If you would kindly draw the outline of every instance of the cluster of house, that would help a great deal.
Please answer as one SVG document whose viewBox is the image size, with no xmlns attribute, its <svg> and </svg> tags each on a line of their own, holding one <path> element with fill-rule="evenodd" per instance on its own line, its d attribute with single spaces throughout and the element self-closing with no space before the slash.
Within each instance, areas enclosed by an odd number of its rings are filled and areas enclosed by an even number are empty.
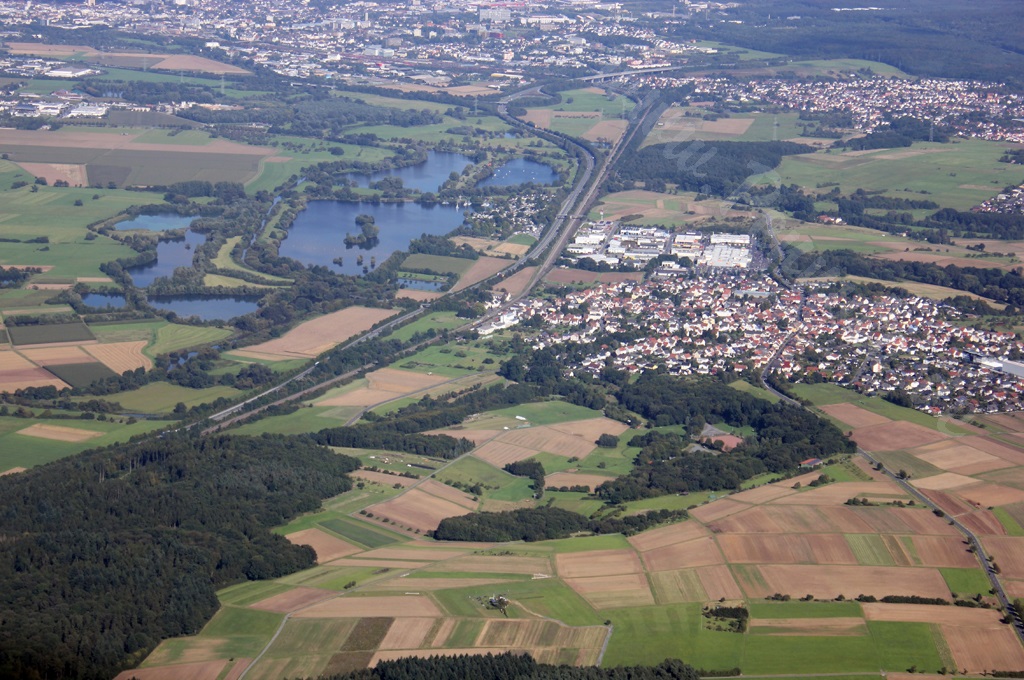
<svg viewBox="0 0 1024 680">
<path fill-rule="evenodd" d="M 749 268 L 753 260 L 751 235 L 746 234 L 706 233 L 692 232 L 673 234 L 661 227 L 631 225 L 609 220 L 601 220 L 587 223 L 580 228 L 565 251 L 568 258 L 578 260 L 587 259 L 614 267 L 624 263 L 641 268 L 659 256 L 669 254 L 690 259 L 691 263 L 713 268 Z"/>
<path fill-rule="evenodd" d="M 679 375 L 702 375 L 769 370 L 797 382 L 831 381 L 872 395 L 903 390 L 919 409 L 932 413 L 1019 410 L 1024 392 L 1024 344 L 1015 334 L 972 328 L 962 314 L 945 303 L 912 296 L 843 296 L 833 284 L 815 282 L 800 290 L 782 288 L 766 274 L 740 270 L 689 270 L 674 276 L 652 278 L 643 283 L 627 282 L 601 285 L 553 299 L 530 298 L 516 304 L 503 318 L 503 327 L 540 316 L 543 330 L 532 338 L 535 349 L 581 343 L 593 347 L 582 361 L 566 367 L 568 371 L 598 373 L 609 365 L 632 373 L 656 369 Z"/>
<path fill-rule="evenodd" d="M 980 212 L 998 213 L 1007 214 L 1017 214 L 1024 213 L 1024 184 L 1000 193 L 991 199 L 985 201 L 972 209 L 973 211 Z"/>
<path fill-rule="evenodd" d="M 838 113 L 851 118 L 852 128 L 868 133 L 891 118 L 910 117 L 933 122 L 962 136 L 997 141 L 1024 142 L 1024 94 L 1011 90 L 1001 83 L 948 79 L 925 78 L 916 80 L 875 76 L 840 79 L 817 79 L 795 80 L 776 78 L 735 78 L 724 76 L 712 76 L 680 78 L 646 75 L 640 81 L 654 87 L 694 86 L 693 101 L 712 100 L 747 105 L 763 104 L 812 113 Z"/>
</svg>

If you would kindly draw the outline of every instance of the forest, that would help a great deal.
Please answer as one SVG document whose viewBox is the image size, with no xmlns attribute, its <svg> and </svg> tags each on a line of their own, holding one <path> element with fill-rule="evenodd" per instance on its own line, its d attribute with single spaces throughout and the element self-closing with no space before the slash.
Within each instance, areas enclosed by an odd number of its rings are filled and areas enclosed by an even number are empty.
<svg viewBox="0 0 1024 680">
<path fill-rule="evenodd" d="M 443 519 L 432 536 L 439 540 L 501 542 L 522 540 L 528 542 L 565 538 L 580 532 L 590 532 L 596 534 L 620 533 L 629 536 L 664 523 L 685 519 L 689 515 L 684 511 L 654 510 L 639 514 L 622 517 L 607 517 L 590 519 L 578 513 L 551 506 L 499 512 L 481 512 Z"/>
<path fill-rule="evenodd" d="M 507 652 L 502 654 L 442 656 L 426 658 L 406 658 L 379 662 L 374 668 L 355 671 L 342 675 L 330 676 L 321 680 L 417 680 L 443 678 L 460 678 L 480 680 L 697 680 L 701 677 L 697 670 L 678 660 L 668 659 L 655 666 L 641 666 L 609 668 L 558 666 L 537 663 L 529 655 Z"/>
<path fill-rule="evenodd" d="M 648 418 L 656 426 L 683 425 L 688 435 L 652 431 L 632 439 L 630 445 L 643 447 L 630 473 L 597 487 L 596 495 L 611 504 L 674 493 L 686 493 L 694 491 L 735 489 L 745 480 L 765 472 L 782 473 L 797 470 L 801 461 L 810 458 L 827 458 L 835 454 L 852 452 L 855 446 L 835 425 L 799 407 L 782 402 L 775 404 L 732 389 L 720 382 L 701 379 L 678 379 L 670 376 L 647 373 L 634 383 L 624 387 L 619 395 L 622 405 Z M 752 427 L 755 433 L 726 455 L 707 450 L 691 450 L 692 438 L 702 432 L 705 423 L 722 423 L 735 427 Z"/>
<path fill-rule="evenodd" d="M 348 475 L 359 463 L 302 437 L 166 436 L 93 450 L 0 480 L 3 538 L 0 542 L 0 677 L 106 679 L 139 662 L 162 638 L 196 633 L 220 606 L 214 591 L 235 582 L 278 577 L 314 565 L 316 555 L 309 546 L 296 546 L 269 531 L 297 514 L 318 508 L 322 500 L 352 488 Z"/>
<path fill-rule="evenodd" d="M 617 163 L 607 183 L 606 191 L 610 193 L 635 188 L 635 183 L 641 182 L 646 190 L 664 192 L 668 184 L 674 184 L 682 191 L 691 191 L 718 196 L 727 196 L 743 185 L 746 179 L 753 174 L 766 172 L 780 165 L 783 156 L 814 152 L 814 147 L 792 142 L 717 142 L 694 141 L 686 144 L 654 144 L 624 155 Z"/>
</svg>

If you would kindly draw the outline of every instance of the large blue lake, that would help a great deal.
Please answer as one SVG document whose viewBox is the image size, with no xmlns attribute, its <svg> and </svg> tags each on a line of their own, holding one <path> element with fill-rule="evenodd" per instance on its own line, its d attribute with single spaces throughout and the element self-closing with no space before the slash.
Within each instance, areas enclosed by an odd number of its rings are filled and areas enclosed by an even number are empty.
<svg viewBox="0 0 1024 680">
<path fill-rule="evenodd" d="M 140 288 L 148 286 L 157 278 L 165 276 L 171 277 L 176 267 L 192 267 L 194 248 L 205 241 L 205 236 L 191 231 L 186 231 L 184 240 L 160 242 L 157 247 L 157 258 L 154 262 L 144 265 L 131 267 L 126 270 L 131 276 L 135 286 Z"/>
<path fill-rule="evenodd" d="M 478 187 L 497 186 L 511 186 L 531 182 L 535 184 L 545 185 L 552 184 L 558 179 L 558 174 L 550 165 L 523 158 L 517 158 L 507 162 L 495 169 L 492 175 L 478 183 Z"/>
<path fill-rule="evenodd" d="M 97 293 L 91 292 L 82 296 L 82 300 L 85 305 L 96 308 L 108 308 L 117 309 L 122 308 L 127 304 L 124 296 L 120 294 Z"/>
<path fill-rule="evenodd" d="M 384 177 L 393 176 L 401 179 L 405 188 L 409 188 L 424 192 L 437 192 L 440 187 L 449 177 L 452 172 L 461 173 L 471 162 L 469 158 L 464 155 L 456 153 L 429 151 L 427 161 L 421 164 L 373 173 L 369 175 L 361 174 L 355 174 L 351 176 L 360 187 L 367 187 L 370 183 L 378 181 Z"/>
<path fill-rule="evenodd" d="M 116 223 L 115 229 L 121 231 L 141 229 L 153 231 L 162 231 L 185 228 L 189 226 L 198 217 L 192 216 L 183 216 L 175 214 L 159 214 L 155 215 L 139 215 L 130 220 L 123 221 Z"/>
<path fill-rule="evenodd" d="M 150 296 L 149 301 L 152 306 L 160 309 L 174 311 L 179 317 L 186 318 L 192 316 L 196 316 L 205 321 L 218 319 L 227 321 L 232 318 L 243 315 L 258 309 L 257 299 L 229 296 L 190 296 Z"/>
</svg>

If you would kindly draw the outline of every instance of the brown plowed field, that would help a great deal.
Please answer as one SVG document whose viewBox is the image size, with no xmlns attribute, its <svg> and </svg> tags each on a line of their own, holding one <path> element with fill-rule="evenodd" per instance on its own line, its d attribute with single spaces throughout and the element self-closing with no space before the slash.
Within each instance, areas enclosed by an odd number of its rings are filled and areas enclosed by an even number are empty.
<svg viewBox="0 0 1024 680">
<path fill-rule="evenodd" d="M 263 356 L 273 356 L 280 360 L 300 358 L 313 358 L 352 337 L 371 328 L 375 324 L 394 315 L 394 310 L 353 306 L 303 323 L 289 331 L 282 337 L 234 351 L 237 355 L 246 356 L 253 353 Z"/>
<path fill-rule="evenodd" d="M 400 596 L 338 597 L 315 605 L 293 614 L 293 618 L 351 618 L 374 617 L 438 617 L 442 615 L 437 606 L 427 596 L 415 595 L 410 596 L 402 595 Z"/>
<path fill-rule="evenodd" d="M 592 491 L 603 483 L 615 479 L 613 477 L 595 474 L 591 474 L 567 472 L 560 472 L 545 476 L 545 486 L 553 486 L 557 488 L 564 486 L 586 486 Z"/>
<path fill-rule="evenodd" d="M 955 493 L 969 501 L 983 507 L 992 507 L 1010 504 L 1024 501 L 1024 491 L 1010 487 L 994 484 L 984 483 L 958 489 Z"/>
<path fill-rule="evenodd" d="M 940 490 L 922 489 L 922 493 L 949 514 L 956 516 L 967 514 L 975 510 L 974 507 L 964 502 L 955 495 Z"/>
<path fill-rule="evenodd" d="M 1024 465 L 1024 453 L 1019 449 L 1013 448 L 986 437 L 969 436 L 958 439 L 958 441 L 971 446 L 984 452 L 994 455 L 1015 465 Z"/>
<path fill-rule="evenodd" d="M 350 566 L 357 567 L 386 567 L 398 569 L 417 569 L 428 565 L 430 562 L 401 560 L 375 559 L 349 558 L 341 558 L 331 562 L 332 567 Z"/>
<path fill-rule="evenodd" d="M 474 263 L 467 272 L 463 275 L 452 289 L 452 292 L 456 292 L 488 278 L 492 276 L 511 264 L 510 260 L 485 256 L 480 256 Z"/>
<path fill-rule="evenodd" d="M 827 485 L 780 498 L 774 502 L 780 505 L 842 505 L 849 499 L 853 497 L 868 497 L 874 499 L 899 499 L 908 497 L 895 483 L 887 482 L 841 482 Z"/>
<path fill-rule="evenodd" d="M 291 612 L 326 598 L 337 596 L 337 592 L 307 587 L 298 587 L 291 590 L 270 597 L 249 606 L 253 609 L 281 613 Z"/>
<path fill-rule="evenodd" d="M 526 459 L 536 455 L 537 451 L 530 449 L 501 442 L 502 441 L 493 440 L 486 443 L 474 452 L 475 456 L 495 466 L 500 468 L 510 463 Z"/>
<path fill-rule="evenodd" d="M 732 600 L 742 599 L 744 595 L 728 567 L 724 565 L 699 567 L 696 571 L 699 579 L 707 595 L 708 599 L 712 601 L 721 599 Z"/>
<path fill-rule="evenodd" d="M 1003 576 L 1012 579 L 1024 579 L 1024 537 L 994 536 L 983 540 L 984 545 L 1000 567 Z"/>
<path fill-rule="evenodd" d="M 444 429 L 440 430 L 430 430 L 424 434 L 441 434 L 450 436 L 456 438 L 464 438 L 478 445 L 488 441 L 503 432 L 499 430 L 483 430 L 461 429 Z"/>
<path fill-rule="evenodd" d="M 82 442 L 102 436 L 104 432 L 99 432 L 70 427 L 44 424 L 34 424 L 26 428 L 17 431 L 17 434 L 39 438 L 47 439 L 66 442 Z"/>
<path fill-rule="evenodd" d="M 575 457 L 584 458 L 597 447 L 595 442 L 561 432 L 546 426 L 538 426 L 513 430 L 499 436 L 497 441 L 529 449 L 538 452 L 542 451 L 566 457 Z"/>
<path fill-rule="evenodd" d="M 443 619 L 437 631 L 430 642 L 429 646 L 435 648 L 444 646 L 459 620 L 452 617 L 448 617 Z"/>
<path fill-rule="evenodd" d="M 65 347 L 26 349 L 20 352 L 24 357 L 41 366 L 72 364 L 93 363 L 93 357 L 85 353 L 80 347 L 73 346 Z"/>
<path fill-rule="evenodd" d="M 707 537 L 654 549 L 643 553 L 643 561 L 649 571 L 665 571 L 683 568 L 723 564 L 724 559 L 720 551 L 712 538 Z"/>
<path fill-rule="evenodd" d="M 396 484 L 406 487 L 416 484 L 417 480 L 410 478 L 378 472 L 366 470 L 356 470 L 349 474 L 352 476 L 369 481 L 376 482 L 389 486 Z"/>
<path fill-rule="evenodd" d="M 868 631 L 863 619 L 854 617 L 824 617 L 820 618 L 772 619 L 750 619 L 750 625 L 751 631 L 762 635 L 781 636 L 854 636 L 867 635 Z"/>
<path fill-rule="evenodd" d="M 610 434 L 618 436 L 630 428 L 626 424 L 604 417 L 594 418 L 560 423 L 546 426 L 553 430 L 589 441 L 596 441 L 601 434 Z"/>
<path fill-rule="evenodd" d="M 792 595 L 811 594 L 820 599 L 831 599 L 842 593 L 848 597 L 855 597 L 860 594 L 873 595 L 880 598 L 889 595 L 912 595 L 949 598 L 949 591 L 940 573 L 935 569 L 859 566 L 775 565 L 763 565 L 756 568 L 763 578 L 764 585 L 752 582 L 742 583 L 749 597 L 765 597 L 774 593 L 783 593 Z"/>
<path fill-rule="evenodd" d="M 448 517 L 465 515 L 472 511 L 458 505 L 414 488 L 391 500 L 370 506 L 369 510 L 375 515 L 387 518 L 401 526 L 428 531 L 436 529 L 440 521 Z"/>
<path fill-rule="evenodd" d="M 436 618 L 403 618 L 395 621 L 388 630 L 384 639 L 378 647 L 383 650 L 398 649 L 415 649 L 423 646 L 425 639 L 436 623 Z"/>
<path fill-rule="evenodd" d="M 618 141 L 628 125 L 628 121 L 619 119 L 600 121 L 589 130 L 582 135 L 583 138 L 592 141 L 599 141 L 606 140 L 612 142 Z"/>
<path fill-rule="evenodd" d="M 856 564 L 857 560 L 841 534 L 807 535 L 758 534 L 750 535 L 731 535 L 718 535 L 717 541 L 729 563 L 743 563 L 760 564 L 764 563 L 793 564 L 807 563 L 818 564 Z"/>
<path fill-rule="evenodd" d="M 899 450 L 917 447 L 947 438 L 948 436 L 920 425 L 903 421 L 894 421 L 889 423 L 854 429 L 852 438 L 858 445 L 870 452 Z"/>
<path fill-rule="evenodd" d="M 849 403 L 836 404 L 821 406 L 820 410 L 830 415 L 846 424 L 851 428 L 859 428 L 882 424 L 891 422 L 891 419 L 885 417 Z"/>
<path fill-rule="evenodd" d="M 949 536 L 913 536 L 912 541 L 922 566 L 945 567 L 978 568 L 979 564 L 974 554 L 967 552 L 967 547 L 959 537 Z"/>
<path fill-rule="evenodd" d="M 951 472 L 947 472 L 915 480 L 911 483 L 919 489 L 940 490 L 952 489 L 977 483 L 977 480 L 958 474 Z"/>
<path fill-rule="evenodd" d="M 904 509 L 890 509 L 909 529 L 908 533 L 919 535 L 925 534 L 958 536 L 960 535 L 956 528 L 949 525 L 947 521 L 937 517 L 932 513 L 924 510 Z"/>
<path fill-rule="evenodd" d="M 399 369 L 383 368 L 367 374 L 368 385 L 370 389 L 397 393 L 402 394 L 423 390 L 446 382 L 448 378 L 438 375 L 432 375 Z"/>
<path fill-rule="evenodd" d="M 556 555 L 555 561 L 558 574 L 563 578 L 576 578 L 606 576 L 620 574 L 641 573 L 643 569 L 636 553 L 631 550 L 611 550 L 591 551 L 576 553 L 564 553 Z"/>
<path fill-rule="evenodd" d="M 419 290 L 407 288 L 396 291 L 395 298 L 404 298 L 422 302 L 426 302 L 431 301 L 443 296 L 444 293 L 432 291 Z"/>
<path fill-rule="evenodd" d="M 461 506 L 469 510 L 475 510 L 478 504 L 471 496 L 455 488 L 432 479 L 427 479 L 420 484 L 418 488 L 423 491 Z"/>
<path fill-rule="evenodd" d="M 468 555 L 449 561 L 445 566 L 452 571 L 486 573 L 535 574 L 552 574 L 551 564 L 548 558 L 534 557 Z"/>
<path fill-rule="evenodd" d="M 420 549 L 400 547 L 383 547 L 361 554 L 368 559 L 419 560 L 433 561 L 448 559 L 465 555 L 465 550 L 459 550 L 440 548 L 424 548 Z"/>
<path fill-rule="evenodd" d="M 119 375 L 127 371 L 142 368 L 148 370 L 152 368 L 153 364 L 152 360 L 143 354 L 143 350 L 148 343 L 144 341 L 129 341 L 127 342 L 111 343 L 82 346 L 84 350 Z"/>
<path fill-rule="evenodd" d="M 792 488 L 792 483 L 782 483 L 770 484 L 737 493 L 730 496 L 731 500 L 754 504 L 758 504 L 765 503 L 796 494 L 798 491 Z"/>
<path fill-rule="evenodd" d="M 720 519 L 739 512 L 750 509 L 750 505 L 723 498 L 701 506 L 690 511 L 691 516 L 705 523 L 713 522 Z"/>
<path fill-rule="evenodd" d="M 942 625 L 940 628 L 959 669 L 966 669 L 970 674 L 995 669 L 1024 669 L 1024 651 L 1019 641 L 1010 628 L 982 628 Z"/>
<path fill-rule="evenodd" d="M 654 598 L 649 587 L 646 576 L 642 573 L 582 578 L 563 579 L 565 583 L 587 600 L 597 609 L 615 608 L 633 606 L 654 605 Z"/>
<path fill-rule="evenodd" d="M 862 608 L 865 619 L 869 621 L 881 621 L 914 622 L 961 626 L 972 626 L 1002 628 L 1004 624 L 1000 623 L 1000 614 L 993 609 L 910 604 L 863 603 Z"/>
<path fill-rule="evenodd" d="M 643 552 L 699 538 L 708 535 L 707 530 L 700 524 L 691 520 L 678 523 L 642 532 L 627 539 L 636 550 Z"/>
<path fill-rule="evenodd" d="M 216 680 L 227 666 L 230 661 L 224 659 L 214 661 L 186 664 L 181 664 L 148 668 L 142 668 L 125 671 L 115 676 L 115 680 L 179 680 L 184 677 L 193 680 Z"/>
<path fill-rule="evenodd" d="M 36 366 L 29 361 L 12 350 L 0 350 L 0 392 L 13 392 L 18 389 L 33 387 L 53 386 L 62 389 L 69 386 L 44 369 Z"/>
<path fill-rule="evenodd" d="M 344 557 L 362 551 L 362 549 L 315 527 L 285 535 L 285 538 L 296 545 L 309 545 L 316 551 L 318 564 L 323 564 L 337 558 Z"/>
</svg>

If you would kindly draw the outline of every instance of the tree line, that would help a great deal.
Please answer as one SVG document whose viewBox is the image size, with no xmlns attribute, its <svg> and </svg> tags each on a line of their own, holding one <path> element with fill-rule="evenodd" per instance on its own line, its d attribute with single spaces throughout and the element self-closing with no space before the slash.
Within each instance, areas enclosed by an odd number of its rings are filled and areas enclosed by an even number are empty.
<svg viewBox="0 0 1024 680">
<path fill-rule="evenodd" d="M 581 532 L 600 534 L 620 533 L 629 536 L 661 524 L 684 519 L 689 515 L 684 511 L 654 510 L 639 514 L 622 517 L 608 517 L 591 519 L 575 512 L 552 506 L 537 507 L 500 512 L 481 512 L 443 519 L 432 535 L 437 540 L 503 542 L 522 540 L 528 542 L 566 538 Z"/>
</svg>

